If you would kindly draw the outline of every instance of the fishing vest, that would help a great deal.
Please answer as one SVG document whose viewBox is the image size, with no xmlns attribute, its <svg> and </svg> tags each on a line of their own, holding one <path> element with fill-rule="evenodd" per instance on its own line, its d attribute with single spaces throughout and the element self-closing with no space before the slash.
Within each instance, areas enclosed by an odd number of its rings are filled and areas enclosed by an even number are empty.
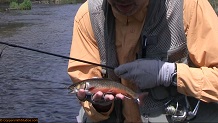
<svg viewBox="0 0 218 123">
<path fill-rule="evenodd" d="M 186 41 L 186 36 L 184 31 L 183 16 L 183 0 L 149 0 L 148 12 L 140 38 L 141 45 L 141 49 L 137 56 L 140 58 L 158 59 L 160 60 L 170 62 L 180 62 L 187 63 L 188 55 Z M 101 63 L 108 66 L 116 67 L 118 66 L 118 62 L 116 54 L 115 41 L 115 18 L 113 15 L 111 7 L 107 2 L 107 0 L 88 0 L 88 4 L 89 8 L 91 22 L 95 37 L 98 45 Z M 146 107 L 142 108 L 143 110 L 143 114 L 149 114 L 156 111 L 161 109 L 165 102 L 168 101 L 170 97 L 178 94 L 175 88 L 168 88 L 160 86 L 150 90 L 151 94 L 149 97 L 144 100 Z M 113 70 L 106 68 L 102 68 L 102 76 L 118 81 L 121 80 L 114 74 Z"/>
</svg>

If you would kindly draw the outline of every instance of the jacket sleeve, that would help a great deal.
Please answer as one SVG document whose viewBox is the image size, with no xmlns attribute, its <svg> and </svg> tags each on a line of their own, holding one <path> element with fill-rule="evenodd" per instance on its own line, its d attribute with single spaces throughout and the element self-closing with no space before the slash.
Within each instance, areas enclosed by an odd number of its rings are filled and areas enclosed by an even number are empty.
<svg viewBox="0 0 218 123">
<path fill-rule="evenodd" d="M 180 63 L 177 64 L 177 88 L 180 93 L 190 96 L 192 96 L 205 102 L 218 102 L 218 54 L 217 56 L 218 50 L 218 18 L 210 4 L 207 0 L 184 0 L 184 24 L 187 37 L 187 44 L 189 52 L 189 56 L 191 60 L 198 68 L 192 68 L 184 64 Z"/>
<path fill-rule="evenodd" d="M 93 32 L 91 27 L 89 15 L 87 2 L 85 2 L 79 9 L 74 19 L 73 35 L 70 53 L 70 57 L 95 63 L 100 64 L 100 58 L 98 49 L 96 41 L 95 41 Z M 68 73 L 73 82 L 78 82 L 82 80 L 91 78 L 96 77 L 102 77 L 101 74 L 101 67 L 89 64 L 71 60 L 69 60 L 68 67 Z M 84 101 L 86 102 L 80 102 L 83 107 L 87 115 L 95 122 L 101 121 L 109 118 L 109 115 L 112 111 L 113 107 L 113 104 L 111 108 L 108 112 L 97 112 L 90 102 Z"/>
</svg>

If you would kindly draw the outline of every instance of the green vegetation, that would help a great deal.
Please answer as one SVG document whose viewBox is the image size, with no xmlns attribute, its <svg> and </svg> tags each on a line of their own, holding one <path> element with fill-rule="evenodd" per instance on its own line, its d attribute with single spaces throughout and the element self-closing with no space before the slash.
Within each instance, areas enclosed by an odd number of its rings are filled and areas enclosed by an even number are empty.
<svg viewBox="0 0 218 123">
<path fill-rule="evenodd" d="M 30 0 L 24 0 L 19 6 L 21 10 L 30 10 L 32 6 L 32 4 Z"/>
<path fill-rule="evenodd" d="M 9 3 L 11 4 L 10 5 L 9 4 L 10 8 L 16 9 L 19 9 L 19 6 L 17 2 L 13 1 Z"/>
<path fill-rule="evenodd" d="M 19 4 L 17 0 L 11 0 L 10 5 L 9 4 L 10 9 L 15 9 L 26 10 L 30 10 L 32 8 L 32 4 L 30 0 L 25 0 L 21 3 Z"/>
<path fill-rule="evenodd" d="M 87 0 L 53 0 L 55 4 L 73 4 L 82 3 L 86 1 Z"/>
<path fill-rule="evenodd" d="M 73 4 L 74 3 L 82 3 L 86 1 L 87 0 L 71 0 Z"/>
</svg>

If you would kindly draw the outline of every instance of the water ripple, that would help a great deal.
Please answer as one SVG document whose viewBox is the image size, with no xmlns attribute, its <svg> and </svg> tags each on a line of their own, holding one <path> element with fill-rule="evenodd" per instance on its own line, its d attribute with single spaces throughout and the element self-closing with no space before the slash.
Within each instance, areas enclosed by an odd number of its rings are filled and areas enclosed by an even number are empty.
<svg viewBox="0 0 218 123">
<path fill-rule="evenodd" d="M 69 90 L 66 89 L 72 83 L 67 73 L 67 67 L 68 61 L 60 58 L 21 49 L 9 47 L 3 48 L 6 46 L 0 45 L 0 50 L 1 54 L 0 61 L 0 118 L 38 118 L 40 122 L 49 122 L 47 123 L 56 122 L 76 122 L 75 118 L 78 113 L 80 106 L 76 99 L 75 95 L 69 94 Z M 58 54 L 68 56 L 71 44 L 73 21 L 76 12 L 81 4 L 59 5 L 53 5 L 33 4 L 32 10 L 26 11 L 18 11 L 0 12 L 0 37 L 1 41 L 11 43 Z"/>
</svg>

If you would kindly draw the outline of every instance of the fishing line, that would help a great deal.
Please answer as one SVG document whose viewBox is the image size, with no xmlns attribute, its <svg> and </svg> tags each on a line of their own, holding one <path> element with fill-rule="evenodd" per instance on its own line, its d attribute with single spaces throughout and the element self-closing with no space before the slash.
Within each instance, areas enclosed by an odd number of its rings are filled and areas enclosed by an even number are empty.
<svg viewBox="0 0 218 123">
<path fill-rule="evenodd" d="M 73 60 L 85 63 L 94 65 L 103 67 L 111 69 L 114 69 L 114 67 L 109 66 L 101 64 L 99 64 L 83 60 L 74 58 L 61 55 L 52 53 L 39 50 L 26 47 L 17 45 L 4 42 L 0 42 L 0 44 L 3 44 L 8 46 L 15 47 L 28 50 L 37 52 L 45 54 L 54 56 L 62 58 L 67 59 Z"/>
</svg>

